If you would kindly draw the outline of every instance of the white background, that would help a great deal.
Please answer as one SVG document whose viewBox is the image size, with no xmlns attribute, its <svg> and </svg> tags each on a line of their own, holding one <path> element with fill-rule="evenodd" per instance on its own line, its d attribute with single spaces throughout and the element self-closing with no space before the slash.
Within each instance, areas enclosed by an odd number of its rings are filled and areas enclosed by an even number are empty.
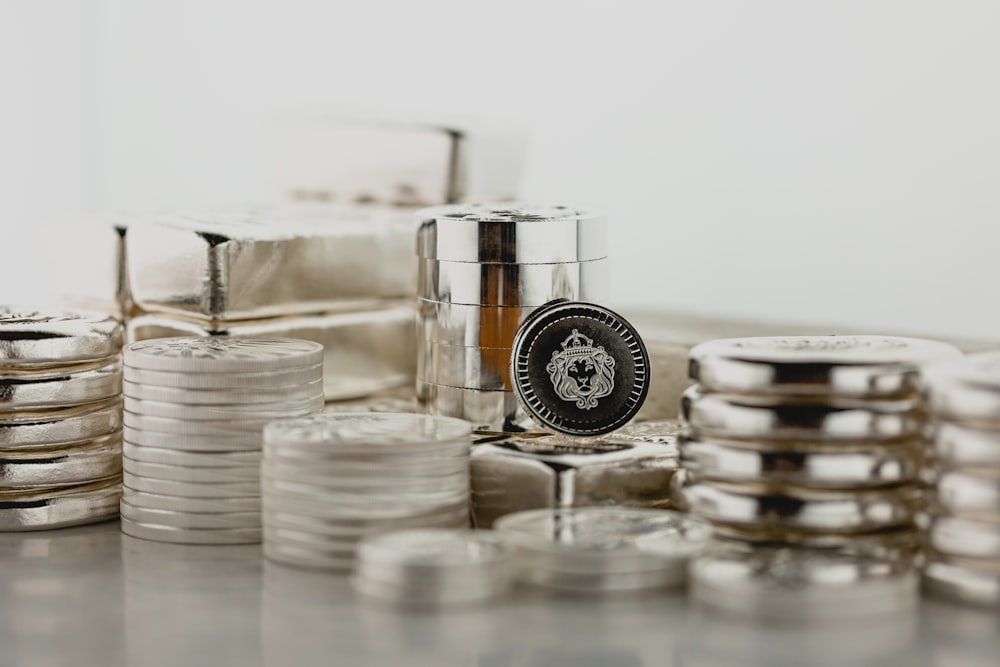
<svg viewBox="0 0 1000 667">
<path fill-rule="evenodd" d="M 522 192 L 529 199 L 599 205 L 611 214 L 614 304 L 871 328 L 1000 338 L 1000 312 L 994 296 L 1000 277 L 1000 2 L 881 0 L 848 1 L 530 2 L 411 1 L 379 2 L 205 0 L 171 1 L 0 0 L 0 221 L 4 234 L 0 302 L 42 298 L 68 275 L 36 269 L 56 222 L 103 210 L 256 201 L 273 193 L 262 140 L 276 113 L 349 109 L 399 114 L 449 112 L 514 121 L 531 129 L 533 142 Z"/>
</svg>

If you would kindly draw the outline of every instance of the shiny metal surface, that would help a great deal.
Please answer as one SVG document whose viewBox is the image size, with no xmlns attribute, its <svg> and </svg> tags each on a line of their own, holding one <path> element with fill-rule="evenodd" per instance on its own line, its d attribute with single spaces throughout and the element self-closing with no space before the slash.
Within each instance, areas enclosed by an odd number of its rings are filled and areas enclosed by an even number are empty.
<svg viewBox="0 0 1000 667">
<path fill-rule="evenodd" d="M 934 513 L 1000 524 L 1000 474 L 994 471 L 971 468 L 947 468 L 932 470 L 928 476 L 932 488 L 929 499 L 931 509 Z"/>
<path fill-rule="evenodd" d="M 922 339 L 882 336 L 791 336 L 718 339 L 697 345 L 690 351 L 690 377 L 708 390 L 738 393 L 774 393 L 790 395 L 812 395 L 874 397 L 889 397 L 911 394 L 919 388 L 919 370 L 924 364 L 961 357 L 960 349 L 946 343 Z"/>
<path fill-rule="evenodd" d="M 228 545 L 255 544 L 261 542 L 261 529 L 240 527 L 234 528 L 184 528 L 159 524 L 151 524 L 139 522 L 123 516 L 120 520 L 121 531 L 125 535 L 145 540 L 178 544 L 203 545 Z"/>
<path fill-rule="evenodd" d="M 994 563 L 1000 563 L 1000 515 L 997 521 L 991 522 L 941 515 L 926 517 L 926 526 L 922 526 L 925 532 L 926 543 L 929 548 L 946 556 L 964 557 L 976 559 L 986 559 Z"/>
<path fill-rule="evenodd" d="M 674 477 L 675 503 L 679 508 L 712 521 L 730 525 L 769 529 L 840 533 L 872 531 L 913 525 L 921 503 L 921 489 L 917 484 L 888 489 L 843 491 L 812 489 L 785 485 L 741 484 L 700 480 L 684 470 Z"/>
<path fill-rule="evenodd" d="M 40 312 L 0 305 L 0 369 L 28 369 L 70 365 L 108 359 L 120 351 L 122 344 L 122 330 L 118 321 L 110 317 Z"/>
<path fill-rule="evenodd" d="M 238 464 L 230 466 L 199 466 L 196 461 L 193 465 L 185 465 L 158 463 L 154 463 L 123 457 L 122 464 L 124 470 L 132 475 L 143 477 L 148 479 L 219 483 L 248 481 L 255 482 L 260 480 L 260 464 Z"/>
<path fill-rule="evenodd" d="M 945 598 L 959 602 L 995 609 L 1000 606 L 1000 572 L 974 568 L 960 563 L 951 562 L 946 558 L 934 558 L 923 567 L 923 589 L 932 596 Z"/>
<path fill-rule="evenodd" d="M 453 346 L 510 349 L 518 328 L 536 308 L 530 307 L 485 306 L 456 304 L 418 300 L 418 332 L 422 329 L 425 343 L 435 343 Z"/>
<path fill-rule="evenodd" d="M 468 389 L 428 384 L 423 388 L 426 393 L 428 414 L 455 417 L 469 421 L 476 430 L 500 432 L 518 432 L 537 428 L 523 409 L 513 392 Z"/>
<path fill-rule="evenodd" d="M 94 441 L 59 449 L 0 451 L 0 489 L 7 490 L 23 488 L 76 484 L 83 484 L 120 475 L 122 471 L 122 449 L 121 434 L 117 433 Z"/>
<path fill-rule="evenodd" d="M 607 223 L 604 215 L 563 206 L 537 206 L 514 203 L 460 204 L 420 210 L 417 215 L 422 220 L 417 239 L 417 253 L 420 258 L 462 262 L 531 264 L 536 263 L 583 262 L 607 257 Z"/>
<path fill-rule="evenodd" d="M 943 421 L 932 421 L 929 426 L 930 445 L 934 458 L 949 467 L 956 466 L 968 466 L 979 469 L 987 468 L 1000 472 L 1000 430 L 990 431 Z"/>
<path fill-rule="evenodd" d="M 312 368 L 323 361 L 323 350 L 321 345 L 312 341 L 283 337 L 255 337 L 218 336 L 209 338 L 199 337 L 182 337 L 132 342 L 123 351 L 124 364 L 130 368 L 164 372 L 201 373 L 261 373 L 292 368 Z"/>
<path fill-rule="evenodd" d="M 684 392 L 681 405 L 682 417 L 696 434 L 724 438 L 770 441 L 799 440 L 890 440 L 917 436 L 923 424 L 923 415 L 915 398 L 877 401 L 844 398 L 810 399 L 757 395 L 741 395 L 704 392 L 695 386 Z"/>
<path fill-rule="evenodd" d="M 125 397 L 135 400 L 179 404 L 190 406 L 249 405 L 257 405 L 265 411 L 268 404 L 293 404 L 316 397 L 323 398 L 322 369 L 320 365 L 314 379 L 309 379 L 299 384 L 283 385 L 268 387 L 262 383 L 258 386 L 247 386 L 225 389 L 207 389 L 158 386 L 154 384 L 125 381 L 122 386 L 122 391 Z"/>
<path fill-rule="evenodd" d="M 689 436 L 681 439 L 681 463 L 701 479 L 736 482 L 784 483 L 806 487 L 850 490 L 917 482 L 924 461 L 923 442 L 918 439 L 887 443 L 871 442 L 838 442 L 833 444 L 817 442 L 787 442 L 782 444 L 729 441 Z"/>
<path fill-rule="evenodd" d="M 505 306 L 540 306 L 556 298 L 591 301 L 600 303 L 608 300 L 610 290 L 609 259 L 547 264 L 501 264 L 443 261 L 431 259 L 419 259 L 418 297 L 432 301 L 459 304 Z"/>
<path fill-rule="evenodd" d="M 496 391 L 511 391 L 510 374 L 511 349 L 500 348 L 460 347 L 429 342 L 425 342 L 423 348 L 426 361 L 421 366 L 422 375 L 417 376 L 425 381 L 447 386 Z"/>
<path fill-rule="evenodd" d="M 122 427 L 122 402 L 120 397 L 109 401 L 85 405 L 80 407 L 52 410 L 36 413 L 25 413 L 16 420 L 7 422 L 0 415 L 0 450 L 43 449 L 90 441 L 120 431 Z"/>
<path fill-rule="evenodd" d="M 220 421 L 229 419 L 238 421 L 249 418 L 255 420 L 275 419 L 319 412 L 325 406 L 322 392 L 304 398 L 285 401 L 274 401 L 267 403 L 242 403 L 238 399 L 225 403 L 221 402 L 214 404 L 189 404 L 139 399 L 128 396 L 124 398 L 125 410 L 132 414 L 167 419 L 181 419 L 187 421 Z"/>
<path fill-rule="evenodd" d="M 390 308 L 349 313 L 266 319 L 231 324 L 222 329 L 216 329 L 185 320 L 148 315 L 137 317 L 128 323 L 128 341 L 177 336 L 285 337 L 314 341 L 323 345 L 324 390 L 327 401 L 361 397 L 384 390 L 407 386 L 413 382 L 416 358 L 412 302 L 406 302 Z"/>
<path fill-rule="evenodd" d="M 478 528 L 490 528 L 499 517 L 519 511 L 548 508 L 612 505 L 666 509 L 670 507 L 670 481 L 678 467 L 676 452 L 663 445 L 638 442 L 610 436 L 590 438 L 585 443 L 554 435 L 528 439 L 514 437 L 474 446 L 470 460 L 473 521 Z"/>
<path fill-rule="evenodd" d="M 923 372 L 924 396 L 930 410 L 937 418 L 960 422 L 964 425 L 1000 429 L 1000 352 L 989 352 L 967 356 L 962 359 L 929 367 Z"/>
<path fill-rule="evenodd" d="M 34 377 L 32 373 L 7 373 L 0 377 L 0 414 L 9 412 L 78 406 L 84 404 L 107 400 L 119 395 L 122 390 L 122 369 L 120 361 L 114 360 L 104 365 L 84 370 L 69 367 L 58 375 L 48 372 L 41 378 Z"/>
<path fill-rule="evenodd" d="M 26 531 L 45 530 L 105 521 L 116 516 L 118 503 L 121 493 L 121 477 L 115 476 L 87 483 L 57 487 L 43 487 L 24 492 L 18 491 L 16 496 L 7 492 L 0 500 L 0 531 Z"/>
<path fill-rule="evenodd" d="M 136 305 L 146 311 L 171 312 L 219 322 L 266 317 L 352 309 L 384 299 L 413 295 L 417 269 L 412 253 L 415 224 L 411 213 L 375 207 L 331 206 L 219 213 L 193 217 L 169 216 L 130 226 L 126 240 L 131 292 Z"/>
</svg>

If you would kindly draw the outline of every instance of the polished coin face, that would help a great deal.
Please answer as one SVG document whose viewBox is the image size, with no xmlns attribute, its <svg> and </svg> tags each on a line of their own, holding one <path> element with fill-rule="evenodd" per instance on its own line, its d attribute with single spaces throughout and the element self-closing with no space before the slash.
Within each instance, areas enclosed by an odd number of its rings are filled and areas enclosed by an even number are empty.
<svg viewBox="0 0 1000 667">
<path fill-rule="evenodd" d="M 120 324 L 114 318 L 69 314 L 51 314 L 0 306 L 0 368 L 29 368 L 59 366 L 108 359 L 120 351 L 122 343 L 122 332 Z"/>
<path fill-rule="evenodd" d="M 124 350 L 124 363 L 128 367 L 150 370 L 198 373 L 259 372 L 314 366 L 323 361 L 323 346 L 317 343 L 300 339 L 278 338 L 233 338 L 224 336 L 208 337 L 187 337 L 156 339 L 131 343 Z"/>
<path fill-rule="evenodd" d="M 579 302 L 555 302 L 534 312 L 518 331 L 513 344 L 511 379 L 520 402 L 538 423 L 563 433 L 582 436 L 598 435 L 615 430 L 633 418 L 641 407 L 649 388 L 649 358 L 641 339 L 633 327 L 617 314 L 600 306 Z"/>
<path fill-rule="evenodd" d="M 937 417 L 990 428 L 1000 425 L 1000 351 L 969 355 L 961 359 L 928 367 L 923 372 L 924 394 L 929 408 Z"/>
<path fill-rule="evenodd" d="M 50 371 L 39 377 L 30 372 L 8 373 L 6 377 L 0 377 L 0 413 L 71 407 L 107 400 L 118 396 L 122 389 L 122 364 L 116 360 L 102 366 L 80 370 L 67 368 L 62 374 L 55 375 Z"/>
<path fill-rule="evenodd" d="M 690 352 L 690 377 L 710 391 L 826 395 L 871 397 L 904 395 L 917 391 L 920 366 L 930 363 L 960 357 L 962 353 L 952 345 L 932 340 L 881 336 L 792 336 L 788 337 L 758 337 L 715 340 L 697 345 Z"/>
</svg>

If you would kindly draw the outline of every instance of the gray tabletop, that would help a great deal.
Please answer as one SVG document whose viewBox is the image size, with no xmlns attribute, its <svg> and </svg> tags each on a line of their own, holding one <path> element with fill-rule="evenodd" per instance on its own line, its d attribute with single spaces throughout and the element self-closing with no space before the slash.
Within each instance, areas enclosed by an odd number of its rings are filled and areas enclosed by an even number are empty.
<svg viewBox="0 0 1000 667">
<path fill-rule="evenodd" d="M 44 533 L 0 534 L 0 665 L 332 665 L 520 666 L 575 667 L 698 665 L 931 665 L 996 667 L 1000 662 L 1000 614 L 927 599 L 912 615 L 889 618 L 858 618 L 820 625 L 760 625 L 691 608 L 681 592 L 604 599 L 552 596 L 536 590 L 519 590 L 496 605 L 434 612 L 398 610 L 357 599 L 343 577 L 286 568 L 262 561 L 259 547 L 186 547 L 142 541 L 120 535 L 117 522 Z"/>
</svg>

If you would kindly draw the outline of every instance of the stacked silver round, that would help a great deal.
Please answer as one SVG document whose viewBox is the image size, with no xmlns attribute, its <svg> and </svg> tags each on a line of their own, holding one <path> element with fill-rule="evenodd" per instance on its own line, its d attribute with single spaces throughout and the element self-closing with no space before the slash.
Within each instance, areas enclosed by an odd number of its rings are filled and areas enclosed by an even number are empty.
<svg viewBox="0 0 1000 667">
<path fill-rule="evenodd" d="M 510 514 L 498 519 L 494 525 L 497 532 L 515 547 L 515 577 L 528 584 L 564 592 L 594 594 L 640 591 L 684 585 L 689 561 L 708 544 L 711 534 L 710 524 L 698 518 L 668 510 L 615 507 L 582 507 L 534 510 Z"/>
<path fill-rule="evenodd" d="M 469 528 L 469 456 L 472 426 L 458 419 L 401 413 L 335 413 L 273 422 L 265 428 L 262 469 L 263 535 L 265 556 L 274 561 L 302 567 L 346 571 L 353 567 L 355 544 L 365 535 L 406 528 Z"/>
<path fill-rule="evenodd" d="M 315 342 L 286 338 L 159 338 L 130 344 L 124 350 L 124 486 L 120 509 L 123 532 L 137 538 L 188 544 L 235 544 L 261 541 L 260 465 L 264 426 L 273 419 L 307 416 L 323 409 L 323 347 Z"/>
<path fill-rule="evenodd" d="M 417 245 L 420 267 L 418 285 L 418 351 L 417 392 L 432 414 L 465 418 L 479 428 L 496 431 L 509 430 L 524 420 L 512 391 L 509 371 L 512 345 L 517 329 L 536 308 L 556 299 L 603 302 L 609 294 L 606 218 L 602 215 L 565 206 L 533 206 L 515 203 L 450 205 L 421 210 Z"/>
<path fill-rule="evenodd" d="M 352 582 L 355 590 L 367 597 L 405 606 L 437 606 L 481 602 L 499 597 L 507 591 L 511 580 L 510 571 L 511 549 L 497 534 L 490 531 L 475 531 L 456 529 L 413 529 L 369 535 L 361 539 L 356 548 L 356 563 Z"/>
<path fill-rule="evenodd" d="M 0 306 L 0 531 L 42 530 L 106 520 L 115 517 L 121 492 L 121 326 L 113 318 L 68 314 L 52 314 Z"/>
<path fill-rule="evenodd" d="M 690 431 L 681 439 L 681 472 L 675 480 L 676 504 L 712 522 L 719 537 L 736 543 L 726 550 L 707 553 L 693 569 L 693 595 L 711 605 L 746 611 L 751 607 L 793 610 L 797 599 L 804 615 L 818 598 L 805 583 L 778 601 L 780 586 L 756 588 L 752 606 L 735 579 L 729 603 L 715 574 L 732 558 L 733 548 L 768 554 L 804 573 L 805 580 L 835 576 L 838 569 L 863 583 L 830 593 L 830 599 L 846 606 L 849 598 L 865 608 L 864 597 L 879 589 L 875 574 L 897 577 L 902 563 L 911 563 L 918 544 L 915 523 L 921 500 L 921 471 L 924 461 L 923 410 L 919 392 L 919 372 L 922 365 L 961 356 L 956 348 L 936 341 L 882 336 L 800 336 L 716 340 L 696 346 L 690 353 L 690 375 L 698 384 L 685 391 L 681 413 Z M 898 587 L 911 603 L 913 598 L 912 575 Z"/>
<path fill-rule="evenodd" d="M 925 551 L 924 586 L 930 591 L 959 600 L 994 606 L 1000 604 L 1000 351 L 969 356 L 961 360 L 928 368 L 924 372 L 925 395 L 931 417 L 929 428 L 931 464 L 927 474 L 930 487 L 926 515 L 921 517 Z"/>
</svg>

